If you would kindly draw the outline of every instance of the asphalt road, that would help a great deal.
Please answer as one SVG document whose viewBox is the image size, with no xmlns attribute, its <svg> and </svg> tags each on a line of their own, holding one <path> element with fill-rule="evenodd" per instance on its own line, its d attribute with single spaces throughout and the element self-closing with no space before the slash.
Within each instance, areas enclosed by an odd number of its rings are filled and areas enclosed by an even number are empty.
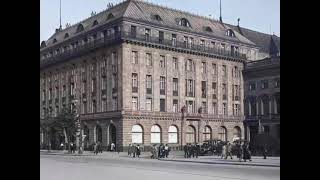
<svg viewBox="0 0 320 180">
<path fill-rule="evenodd" d="M 280 180 L 280 168 L 274 167 L 241 166 L 233 165 L 200 164 L 185 162 L 168 162 L 149 159 L 144 159 L 122 158 L 112 157 L 103 159 L 90 157 L 73 157 L 63 156 L 41 155 L 40 158 L 40 179 L 43 180 L 103 180 L 107 179 L 110 180 L 168 180 L 172 179 L 176 180 L 180 179 L 185 180 L 276 180 Z"/>
</svg>

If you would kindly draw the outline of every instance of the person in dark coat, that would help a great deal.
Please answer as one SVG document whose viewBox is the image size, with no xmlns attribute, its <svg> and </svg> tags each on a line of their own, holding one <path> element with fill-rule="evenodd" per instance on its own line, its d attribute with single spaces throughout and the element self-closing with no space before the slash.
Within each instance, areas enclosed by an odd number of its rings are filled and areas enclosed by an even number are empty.
<svg viewBox="0 0 320 180">
<path fill-rule="evenodd" d="M 169 147 L 167 143 L 164 148 L 165 152 L 165 157 L 168 158 L 169 152 Z"/>
<path fill-rule="evenodd" d="M 263 154 L 265 160 L 267 157 L 267 149 L 265 145 L 263 149 Z"/>
<path fill-rule="evenodd" d="M 197 144 L 195 146 L 195 152 L 196 158 L 198 158 L 200 151 L 200 146 L 201 145 Z"/>
<path fill-rule="evenodd" d="M 136 156 L 136 146 L 134 145 L 131 146 L 133 157 L 134 159 Z"/>
<path fill-rule="evenodd" d="M 136 154 L 138 158 L 139 158 L 141 150 L 140 151 L 140 147 L 141 146 L 137 145 L 136 150 Z"/>
<path fill-rule="evenodd" d="M 187 144 L 183 146 L 185 147 L 183 148 L 184 150 L 184 157 L 187 158 L 188 158 L 188 149 Z"/>
<path fill-rule="evenodd" d="M 132 152 L 132 148 L 131 144 L 129 144 L 128 151 L 128 156 L 130 156 L 131 158 Z"/>
</svg>

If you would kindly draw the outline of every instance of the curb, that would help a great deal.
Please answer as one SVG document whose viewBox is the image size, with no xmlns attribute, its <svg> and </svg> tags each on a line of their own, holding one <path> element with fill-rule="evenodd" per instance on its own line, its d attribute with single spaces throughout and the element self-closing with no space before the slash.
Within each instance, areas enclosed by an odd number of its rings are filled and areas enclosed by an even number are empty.
<svg viewBox="0 0 320 180">
<path fill-rule="evenodd" d="M 164 161 L 179 162 L 185 162 L 183 163 L 187 162 L 192 163 L 209 164 L 217 164 L 230 165 L 234 165 L 249 166 L 256 166 L 271 167 L 280 167 L 280 165 L 276 165 L 264 164 L 253 164 L 237 163 L 230 163 L 214 162 L 206 162 L 196 161 L 192 161 L 176 160 L 160 159 L 157 160 Z"/>
</svg>

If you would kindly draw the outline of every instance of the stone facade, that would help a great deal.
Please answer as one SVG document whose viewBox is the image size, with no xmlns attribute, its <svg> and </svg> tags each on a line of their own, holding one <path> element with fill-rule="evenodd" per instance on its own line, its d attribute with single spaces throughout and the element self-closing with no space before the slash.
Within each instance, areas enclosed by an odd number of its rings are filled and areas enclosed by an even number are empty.
<svg viewBox="0 0 320 180">
<path fill-rule="evenodd" d="M 126 150 L 129 144 L 134 143 L 134 138 L 140 138 L 140 132 L 132 132 L 134 124 L 142 128 L 142 147 L 147 148 L 151 146 L 152 133 L 151 129 L 154 124 L 161 129 L 159 134 L 161 143 L 169 144 L 173 147 L 180 147 L 188 142 L 202 142 L 206 139 L 219 139 L 232 141 L 236 138 L 244 138 L 244 128 L 243 124 L 244 114 L 244 83 L 242 72 L 246 58 L 242 53 L 245 48 L 249 52 L 258 50 L 256 46 L 238 34 L 232 37 L 219 38 L 177 28 L 170 28 L 163 26 L 125 18 L 118 19 L 115 13 L 115 19 L 91 29 L 80 32 L 82 24 L 78 24 L 77 34 L 70 39 L 55 42 L 54 37 L 58 38 L 71 29 L 59 30 L 40 48 L 40 118 L 44 118 L 48 113 L 51 117 L 57 115 L 62 108 L 68 107 L 73 100 L 78 100 L 82 131 L 86 136 L 86 146 L 100 140 L 106 150 L 113 141 L 122 150 Z M 152 8 L 168 9 L 143 2 L 135 1 L 126 1 L 106 11 L 108 13 L 125 5 L 129 10 L 132 3 L 141 3 Z M 170 137 L 177 137 L 177 143 L 169 143 L 168 131 L 170 126 L 174 126 L 177 130 L 177 136 Z M 183 44 L 185 36 L 193 37 L 192 45 L 187 42 Z M 147 76 L 151 76 L 151 87 L 147 88 Z M 147 56 L 151 58 L 152 63 L 148 64 Z M 176 45 L 172 38 L 174 33 L 176 37 Z M 158 38 L 162 31 L 164 39 Z M 191 26 L 195 26 L 194 22 L 190 20 Z M 220 22 L 213 22 L 222 27 Z M 185 106 L 187 111 L 181 112 Z M 147 29 L 151 29 L 147 36 Z M 220 45 L 226 46 L 222 50 Z M 192 16 L 188 14 L 182 17 Z M 230 31 L 226 27 L 224 31 Z M 175 85 L 173 78 L 177 81 Z"/>
</svg>

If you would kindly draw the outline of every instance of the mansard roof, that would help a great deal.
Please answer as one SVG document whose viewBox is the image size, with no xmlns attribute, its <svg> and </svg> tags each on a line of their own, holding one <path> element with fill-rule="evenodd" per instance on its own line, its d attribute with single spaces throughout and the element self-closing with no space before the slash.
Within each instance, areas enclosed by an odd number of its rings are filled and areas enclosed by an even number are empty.
<svg viewBox="0 0 320 180">
<path fill-rule="evenodd" d="M 260 49 L 260 51 L 267 53 L 271 55 L 276 54 L 280 52 L 280 37 L 276 36 L 277 35 L 272 35 L 259 32 L 248 29 L 239 26 L 227 25 L 231 28 L 235 31 L 236 31 L 248 39 L 256 44 Z"/>
<path fill-rule="evenodd" d="M 47 46 L 51 46 L 53 39 L 56 39 L 58 43 L 64 40 L 64 36 L 67 32 L 70 38 L 81 33 L 77 33 L 77 27 L 81 24 L 83 25 L 84 29 L 82 33 L 87 31 L 93 29 L 117 19 L 122 18 L 126 18 L 135 21 L 144 22 L 157 25 L 176 29 L 184 31 L 190 31 L 195 33 L 199 33 L 214 37 L 220 39 L 228 40 L 255 46 L 255 44 L 240 33 L 234 30 L 235 37 L 226 36 L 226 32 L 230 27 L 216 20 L 182 11 L 170 8 L 165 7 L 142 1 L 134 0 L 127 0 L 86 19 L 72 26 L 58 31 L 49 38 L 46 42 Z M 179 21 L 184 18 L 187 19 L 191 26 L 192 27 L 186 27 L 179 25 Z M 100 23 L 96 26 L 91 26 L 96 19 Z M 160 16 L 161 20 L 154 19 L 154 15 Z M 209 32 L 205 30 L 207 27 L 211 28 L 213 32 Z M 110 19 L 110 12 L 114 17 Z"/>
</svg>

